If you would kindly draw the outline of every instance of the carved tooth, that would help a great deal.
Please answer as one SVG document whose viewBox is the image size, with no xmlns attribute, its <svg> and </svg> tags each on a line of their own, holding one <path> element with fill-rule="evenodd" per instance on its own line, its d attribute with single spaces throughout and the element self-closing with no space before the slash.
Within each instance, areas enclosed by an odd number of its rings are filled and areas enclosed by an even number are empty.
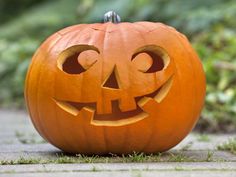
<svg viewBox="0 0 236 177">
<path fill-rule="evenodd" d="M 82 115 L 85 119 L 87 121 L 91 124 L 91 123 L 93 120 L 94 115 L 95 111 L 93 108 L 87 107 L 83 107 L 79 113 L 79 114 L 83 114 Z"/>
<path fill-rule="evenodd" d="M 58 106 L 65 111 L 75 116 L 77 116 L 79 114 L 79 110 L 70 104 L 65 101 L 60 101 L 53 99 Z"/>
<path fill-rule="evenodd" d="M 156 104 L 157 107 L 158 105 L 167 95 L 168 94 L 173 82 L 173 77 L 171 76 L 161 87 L 157 94 L 153 97 L 155 98 L 148 97 L 144 97 L 137 103 L 138 105 L 143 111 L 148 113 L 150 108 L 153 107 L 153 104 Z"/>
<path fill-rule="evenodd" d="M 167 95 L 168 94 L 173 82 L 173 76 L 171 76 L 164 84 L 159 91 L 154 98 L 159 104 Z"/>
</svg>

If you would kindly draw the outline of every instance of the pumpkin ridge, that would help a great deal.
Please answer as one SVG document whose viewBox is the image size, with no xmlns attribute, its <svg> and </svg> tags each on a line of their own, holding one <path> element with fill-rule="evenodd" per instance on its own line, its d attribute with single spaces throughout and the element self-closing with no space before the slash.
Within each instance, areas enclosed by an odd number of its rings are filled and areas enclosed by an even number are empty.
<svg viewBox="0 0 236 177">
<path fill-rule="evenodd" d="M 51 139 L 51 138 L 46 131 L 44 126 L 43 125 L 42 121 L 43 122 L 42 120 L 41 122 L 41 117 L 39 113 L 38 106 L 39 97 L 39 93 L 38 88 L 40 87 L 37 87 L 36 90 L 36 101 L 35 99 L 36 107 L 35 105 L 36 110 L 37 118 L 39 122 L 40 127 L 41 126 L 44 133 L 43 133 L 47 140 L 47 141 L 52 142 L 54 142 Z M 50 45 L 50 48 L 48 48 L 48 52 L 49 51 L 47 55 L 46 56 L 39 65 L 38 68 L 39 68 L 37 72 L 38 72 L 38 76 L 37 85 L 39 85 L 41 76 L 42 74 L 41 68 L 44 62 L 43 61 L 45 61 L 49 55 L 51 50 L 53 50 L 53 49 L 56 45 L 55 44 L 58 43 L 61 39 L 63 37 L 59 36 L 61 37 L 56 40 L 54 38 L 56 37 L 52 38 L 54 39 L 54 43 L 56 43 L 53 45 Z"/>
<path fill-rule="evenodd" d="M 33 67 L 36 60 L 34 60 L 29 66 L 29 68 L 26 75 L 27 75 L 25 82 L 25 85 L 27 85 L 27 87 L 25 87 L 24 92 L 25 94 L 24 95 L 26 102 L 27 107 L 31 120 L 33 124 L 36 129 L 44 139 L 46 139 L 45 135 L 44 135 L 42 130 L 41 127 L 42 126 L 35 126 L 37 125 L 36 122 L 38 122 L 38 121 L 32 118 L 32 115 L 30 106 L 29 101 L 29 97 L 27 96 L 29 93 L 29 88 L 31 87 L 28 87 L 30 78 L 30 75 Z M 40 53 L 40 48 L 39 48 L 33 57 L 34 58 L 35 58 L 39 57 Z"/>
<path fill-rule="evenodd" d="M 65 40 L 64 38 L 67 38 L 68 42 L 67 43 L 63 43 L 63 45 L 67 46 L 70 40 L 75 38 L 74 37 L 77 33 L 81 33 L 80 32 L 87 27 L 82 26 L 82 29 L 80 30 L 73 31 L 73 35 L 68 35 L 68 33 L 64 34 L 60 39 L 61 40 L 59 40 L 54 44 L 50 50 L 50 51 L 54 49 L 52 48 L 57 45 L 56 44 L 60 43 L 62 39 Z M 61 133 L 61 137 L 64 137 L 64 138 L 63 138 L 65 142 L 65 139 L 66 139 L 63 134 L 64 133 L 59 130 L 58 130 L 56 131 L 59 132 L 60 135 Z M 57 109 L 53 109 L 55 110 L 54 114 L 55 114 L 57 118 L 58 116 Z M 56 87 L 55 89 L 55 85 L 54 83 L 53 95 L 55 95 L 55 93 Z M 44 61 L 48 59 L 49 57 L 50 56 L 46 56 L 44 60 Z M 41 75 L 40 73 L 40 77 L 38 82 L 42 81 L 41 80 Z M 57 75 L 55 75 L 54 80 L 57 80 Z M 58 124 L 60 122 L 56 121 L 54 122 Z M 56 105 L 54 105 L 54 108 L 56 108 Z M 60 126 L 55 126 L 58 127 L 58 128 L 59 129 L 59 127 Z M 67 144 L 69 143 L 66 140 Z M 56 145 L 58 146 L 57 143 Z M 49 51 L 48 53 L 50 53 Z M 51 137 L 50 138 L 51 140 Z"/>
<path fill-rule="evenodd" d="M 96 152 L 96 148 L 97 148 L 95 144 L 94 146 L 93 139 L 93 134 L 96 133 L 97 135 L 99 130 L 99 133 L 101 133 L 101 135 L 104 134 L 104 131 L 99 129 L 95 133 L 95 131 L 91 133 L 86 131 L 89 131 L 84 127 L 83 126 L 83 130 L 85 133 L 86 138 L 87 136 L 86 140 L 88 145 L 88 149 L 91 149 L 93 151 L 95 150 Z M 96 40 L 94 39 L 100 39 L 101 31 L 98 35 L 97 32 L 92 32 L 92 34 L 90 38 L 87 43 L 93 45 L 94 42 L 92 42 Z M 105 143 L 101 143 L 103 147 L 103 151 L 106 151 L 106 148 L 104 148 L 104 145 L 107 143 L 103 142 Z M 84 82 L 88 82 L 86 80 L 85 81 L 83 76 L 82 82 L 82 86 Z M 91 26 L 93 25 L 87 27 L 91 29 Z M 98 36 L 98 38 L 95 38 L 95 36 Z M 99 49 L 97 50 L 100 50 L 100 54 L 101 52 L 101 50 Z M 83 89 L 83 87 L 80 88 Z"/>
<path fill-rule="evenodd" d="M 152 132 L 149 139 L 148 139 L 147 143 L 146 143 L 141 151 L 141 152 L 146 151 L 148 151 L 149 147 L 150 149 L 150 144 L 151 144 L 153 139 L 156 139 L 152 137 L 155 137 L 155 132 L 153 131 L 155 128 L 155 124 L 151 122 L 148 123 L 152 124 L 148 127 L 152 127 L 151 133 Z M 159 28 L 163 28 L 165 29 L 167 28 L 166 25 L 165 25 L 161 23 L 154 23 L 158 26 L 155 28 L 155 30 L 150 31 L 154 33 L 157 32 L 158 34 L 158 31 L 156 31 L 161 29 Z M 174 64 L 175 68 L 176 66 L 175 59 L 174 61 L 170 55 L 170 58 Z M 140 25 L 140 22 L 138 26 L 143 26 L 141 27 L 146 28 L 142 25 Z M 178 77 L 176 77 L 177 79 L 178 82 Z M 178 73 L 174 73 L 175 75 Z M 172 75 L 170 78 L 173 77 Z M 142 35 L 142 33 L 139 34 Z"/>
<path fill-rule="evenodd" d="M 109 146 L 107 134 L 107 127 L 103 126 L 103 134 L 105 147 L 104 148 L 105 153 L 109 153 Z M 103 49 L 106 49 L 106 42 L 108 34 L 109 33 L 104 33 L 103 40 L 103 46 L 101 50 L 104 56 L 105 53 L 105 50 Z M 103 73 L 104 62 L 102 62 L 101 70 L 102 70 L 101 78 L 100 78 L 102 82 L 103 78 L 103 75 L 104 71 Z M 106 29 L 110 26 L 108 24 L 105 28 L 106 32 L 108 30 Z M 101 94 L 103 94 L 103 93 L 101 90 Z"/>
<path fill-rule="evenodd" d="M 67 33 L 63 35 L 63 40 L 65 40 L 64 38 L 66 38 L 67 42 L 62 44 L 67 47 L 64 48 L 68 48 L 68 44 L 69 46 L 73 40 L 77 40 L 76 37 L 79 34 L 85 30 L 86 30 L 87 26 L 86 24 L 85 26 L 81 26 L 82 28 L 83 29 L 79 30 L 78 29 L 74 31 L 68 35 L 68 33 Z M 58 127 L 58 131 L 57 129 L 58 135 L 59 133 L 62 138 L 61 141 L 64 141 L 66 145 L 66 148 L 73 149 L 77 149 L 74 147 L 76 147 L 73 142 L 71 144 L 70 140 L 67 140 L 67 139 L 64 135 L 62 131 L 60 131 L 61 123 L 60 119 L 58 119 L 55 121 L 57 125 L 60 125 L 55 127 Z M 58 110 L 57 111 L 56 106 L 54 103 L 55 117 L 59 117 Z M 54 84 L 53 94 L 54 96 L 57 90 L 56 85 L 57 84 Z M 54 80 L 57 80 L 57 75 L 55 75 Z M 55 62 L 56 64 L 57 66 L 57 62 Z"/>
<path fill-rule="evenodd" d="M 134 28 L 139 34 L 142 38 L 145 44 L 146 44 L 146 40 L 144 35 L 143 34 L 139 29 L 138 27 L 137 29 L 137 25 L 136 27 L 135 24 L 137 24 L 139 26 L 143 27 L 144 29 L 144 26 L 139 24 L 140 23 L 135 23 L 134 24 Z M 140 152 L 143 152 L 146 148 L 152 139 L 153 133 L 150 134 L 148 140 L 145 141 L 145 145 L 144 143 L 142 148 L 140 148 Z M 152 133 L 153 132 L 154 124 L 149 121 L 148 122 L 149 126 L 147 127 L 151 127 L 151 131 Z"/>
<path fill-rule="evenodd" d="M 187 50 L 189 49 L 186 49 L 185 45 L 183 43 L 183 38 L 180 38 L 179 33 L 178 31 L 173 28 L 173 29 L 170 28 L 164 25 L 163 24 L 163 28 L 165 28 L 173 37 L 179 39 L 177 40 L 176 40 L 179 44 L 181 46 L 182 50 Z M 193 67 L 192 58 L 192 55 L 190 55 L 189 50 L 187 53 L 187 57 L 188 55 L 190 59 L 191 57 L 191 59 L 185 61 L 189 61 L 190 65 L 191 65 L 191 69 L 188 70 L 191 71 L 194 79 L 195 77 L 196 79 L 195 75 L 196 77 L 195 71 Z M 195 93 L 195 94 L 191 94 L 194 95 L 194 97 L 196 97 L 196 84 L 194 88 L 195 89 L 193 89 Z M 194 100 L 194 102 L 193 102 L 191 107 L 194 108 L 195 106 L 194 107 L 196 100 L 195 98 Z M 178 140 L 179 143 L 183 138 L 184 137 L 180 138 Z M 192 129 L 190 128 L 187 133 L 189 133 Z M 180 69 L 176 69 L 177 73 L 179 70 Z M 175 64 L 176 68 L 178 65 Z M 177 84 L 180 85 L 182 84 Z M 178 92 L 181 93 L 183 92 Z M 176 62 L 175 60 L 174 62 Z M 184 90 L 183 88 L 182 90 Z M 185 134 L 184 132 L 183 134 Z M 189 72 L 188 73 L 189 75 Z"/>
<path fill-rule="evenodd" d="M 89 137 L 89 135 L 87 131 L 83 125 L 82 129 L 83 131 L 83 135 L 85 142 L 83 143 L 87 145 L 84 146 L 88 147 L 85 149 L 91 149 L 91 147 L 93 147 L 88 139 Z M 75 41 L 79 40 L 77 41 L 79 41 L 80 38 L 77 37 L 78 34 L 83 33 L 90 29 L 90 26 L 93 26 L 90 24 L 86 24 L 84 28 L 78 33 L 76 33 L 76 35 L 71 38 L 76 40 Z M 86 38 L 86 43 L 88 44 L 91 42 L 88 42 L 92 39 L 91 35 L 88 39 L 88 41 Z M 83 85 L 84 80 L 84 77 L 82 77 L 82 81 L 81 81 Z M 80 95 L 82 95 L 81 92 L 82 92 L 80 89 Z M 67 41 L 70 43 L 71 43 L 71 41 Z M 82 87 L 81 89 L 83 89 Z M 73 145 L 73 142 L 72 143 Z"/>
<path fill-rule="evenodd" d="M 128 125 L 127 127 L 124 131 L 123 138 L 122 142 L 123 142 L 121 146 L 122 148 L 123 146 L 123 149 L 127 151 L 128 150 L 129 152 L 129 143 L 128 138 L 124 138 L 127 137 L 128 137 L 130 130 Z M 125 46 L 124 41 L 124 30 L 123 32 L 122 27 L 120 24 L 118 29 L 121 35 L 121 40 L 120 40 L 122 44 L 122 46 Z M 130 75 L 128 76 L 129 78 L 129 84 L 130 82 Z M 131 25 L 125 25 L 128 27 Z M 119 103 L 120 105 L 120 101 L 119 99 Z"/>
<path fill-rule="evenodd" d="M 190 57 L 193 55 L 190 55 L 190 52 L 188 47 L 185 46 L 187 45 L 185 45 L 183 40 L 179 35 L 175 29 L 174 33 L 175 32 L 174 34 L 176 38 L 180 39 L 178 40 L 177 40 L 184 50 L 187 50 L 187 53 L 190 59 L 189 58 L 189 62 L 191 66 L 190 72 L 191 70 L 192 72 L 193 78 L 196 78 L 196 74 L 193 66 L 193 57 Z M 194 94 L 193 94 L 195 97 L 195 99 L 193 99 L 193 106 L 191 107 L 195 107 L 196 103 L 196 98 L 197 94 L 196 93 L 196 89 L 194 89 Z M 193 82 L 195 86 L 193 87 L 196 88 L 196 86 L 195 82 Z M 170 28 L 166 30 L 171 30 Z"/>
<path fill-rule="evenodd" d="M 187 51 L 189 56 L 191 57 L 192 55 L 192 60 L 190 61 L 193 69 L 192 68 L 193 73 L 193 77 L 196 78 L 197 74 L 195 71 L 196 66 L 198 65 L 199 68 L 200 66 L 202 70 L 203 70 L 201 63 L 198 61 L 200 60 L 198 56 L 194 51 L 195 50 L 190 50 L 191 48 L 186 40 L 186 38 L 182 38 L 181 34 L 178 34 L 178 37 L 183 39 L 180 40 L 182 44 Z M 194 82 L 195 84 L 195 93 L 194 106 L 192 107 L 196 107 L 197 101 L 195 100 L 198 100 L 199 94 L 198 95 L 198 90 L 196 89 L 198 85 L 196 84 L 198 83 Z M 191 131 L 195 125 L 197 121 L 198 120 L 195 120 L 192 126 L 192 127 Z M 200 111 L 198 111 L 199 113 L 198 112 L 198 116 L 199 118 Z M 203 107 L 204 102 L 203 100 L 202 107 Z M 205 76 L 204 78 L 203 77 L 205 83 Z M 197 63 L 197 65 L 195 64 L 193 63 Z M 201 65 L 199 66 L 199 63 Z"/>
</svg>

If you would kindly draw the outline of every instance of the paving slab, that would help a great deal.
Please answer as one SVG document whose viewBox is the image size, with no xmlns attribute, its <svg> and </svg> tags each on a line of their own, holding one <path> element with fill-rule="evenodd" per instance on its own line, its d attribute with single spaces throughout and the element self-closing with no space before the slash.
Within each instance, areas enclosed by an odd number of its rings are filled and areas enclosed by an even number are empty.
<svg viewBox="0 0 236 177">
<path fill-rule="evenodd" d="M 67 164 L 63 161 L 55 163 L 53 160 L 57 160 L 62 152 L 58 149 L 44 141 L 35 130 L 26 112 L 25 111 L 5 110 L 0 110 L 0 162 L 8 162 L 13 161 L 12 165 L 0 165 L 0 176 L 62 176 L 115 176 L 178 176 L 222 176 L 232 176 L 236 177 L 236 155 L 229 152 L 217 150 L 217 146 L 231 139 L 236 137 L 236 134 L 215 134 L 203 135 L 196 133 L 191 133 L 178 145 L 169 151 L 161 155 L 161 161 L 153 163 L 148 162 L 138 163 L 71 163 Z M 32 160 L 37 164 L 26 164 L 24 165 L 16 163 L 22 159 L 28 163 Z"/>
<path fill-rule="evenodd" d="M 203 176 L 212 177 L 235 177 L 235 173 L 233 172 L 229 172 L 221 171 L 216 173 L 214 172 L 201 172 L 203 171 L 197 172 L 193 172 L 183 171 L 179 172 L 173 171 L 163 171 L 159 172 L 153 171 L 155 172 L 145 171 L 131 171 L 129 172 L 101 172 L 103 173 L 95 172 L 73 172 L 67 173 L 69 172 L 55 173 L 48 173 L 50 172 L 42 173 L 37 173 L 17 174 L 5 174 L 1 177 L 21 177 L 19 176 L 28 177 L 66 177 L 115 177 L 174 177 L 172 176 L 179 177 L 205 177 Z"/>
<path fill-rule="evenodd" d="M 77 164 L 43 164 L 21 165 L 5 165 L 0 167 L 0 173 L 14 172 L 17 173 L 24 173 L 43 172 L 47 171 L 52 172 L 73 172 L 102 171 L 139 171 L 137 170 L 148 171 L 176 171 L 236 171 L 236 162 L 204 162 L 200 163 L 192 162 L 166 162 L 162 163 L 129 163 L 127 166 L 127 163 L 97 163 L 91 164 L 87 163 Z"/>
<path fill-rule="evenodd" d="M 220 176 L 231 177 L 235 177 L 236 171 L 236 166 L 235 162 L 221 163 L 205 163 L 200 164 L 196 163 L 164 163 L 132 164 L 69 164 L 49 164 L 41 165 L 43 164 L 33 165 L 18 165 L 4 166 L 0 170 L 0 176 L 39 176 L 37 177 L 46 176 L 100 176 L 104 177 L 105 176 L 135 176 L 139 177 L 144 176 L 166 176 L 164 177 L 173 176 L 201 176 L 216 177 Z"/>
</svg>

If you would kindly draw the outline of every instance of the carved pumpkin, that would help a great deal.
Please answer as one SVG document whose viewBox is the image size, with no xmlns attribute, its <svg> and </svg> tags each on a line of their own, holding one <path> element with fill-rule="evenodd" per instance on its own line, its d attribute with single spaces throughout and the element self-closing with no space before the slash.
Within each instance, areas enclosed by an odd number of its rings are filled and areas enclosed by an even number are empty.
<svg viewBox="0 0 236 177">
<path fill-rule="evenodd" d="M 190 45 L 186 37 L 171 27 L 158 23 L 145 22 L 127 23 L 112 23 L 119 19 L 114 12 L 105 17 L 111 22 L 104 23 L 75 25 L 57 32 L 47 39 L 37 51 L 34 56 L 27 75 L 25 91 L 25 97 L 32 122 L 39 133 L 52 144 L 65 151 L 73 153 L 96 154 L 105 154 L 110 152 L 120 154 L 126 154 L 134 151 L 139 152 L 151 153 L 165 151 L 179 143 L 191 130 L 197 121 L 204 102 L 205 90 L 205 79 L 202 66 L 197 55 Z"/>
</svg>

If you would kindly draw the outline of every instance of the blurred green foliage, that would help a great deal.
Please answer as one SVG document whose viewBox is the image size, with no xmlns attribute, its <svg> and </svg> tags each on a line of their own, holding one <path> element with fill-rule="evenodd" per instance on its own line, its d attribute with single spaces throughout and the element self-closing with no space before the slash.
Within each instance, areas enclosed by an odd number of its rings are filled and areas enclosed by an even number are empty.
<svg viewBox="0 0 236 177">
<path fill-rule="evenodd" d="M 236 131 L 236 29 L 236 0 L 180 0 L 176 1 L 166 0 L 118 0 L 114 1 L 102 0 L 97 1 L 93 0 L 24 0 L 20 1 L 16 0 L 1 0 L 0 5 L 0 91 L 0 105 L 11 107 L 23 107 L 23 95 L 24 79 L 28 65 L 33 53 L 40 44 L 47 36 L 64 27 L 80 23 L 86 23 L 101 22 L 104 13 L 109 10 L 113 10 L 120 14 L 122 21 L 139 21 L 143 20 L 152 21 L 158 21 L 173 26 L 183 33 L 187 35 L 203 62 L 206 73 L 208 86 L 205 107 L 198 125 L 198 129 L 205 131 Z"/>
<path fill-rule="evenodd" d="M 22 13 L 26 9 L 43 1 L 44 0 L 36 0 L 38 1 L 32 0 L 1 0 L 0 3 L 0 22 L 1 24 L 9 20 L 10 20 L 16 16 L 14 15 L 18 15 Z"/>
</svg>

